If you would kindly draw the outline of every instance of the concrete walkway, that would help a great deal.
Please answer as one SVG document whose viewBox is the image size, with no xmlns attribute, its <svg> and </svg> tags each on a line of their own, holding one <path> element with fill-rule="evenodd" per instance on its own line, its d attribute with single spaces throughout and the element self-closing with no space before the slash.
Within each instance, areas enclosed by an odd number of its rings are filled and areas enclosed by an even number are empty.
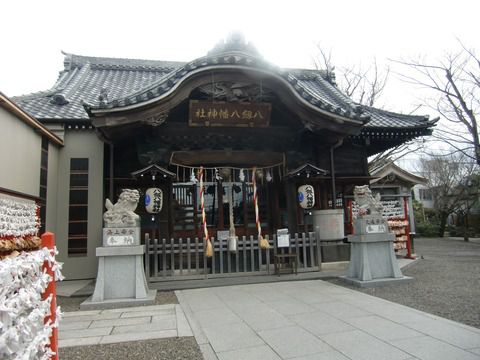
<svg viewBox="0 0 480 360">
<path fill-rule="evenodd" d="M 193 336 L 191 329 L 179 304 L 170 304 L 103 310 L 66 312 L 60 322 L 59 335 L 59 347 L 103 344 L 172 337 Z"/>
<path fill-rule="evenodd" d="M 206 360 L 215 359 L 227 360 L 240 359 L 254 360 L 285 359 L 309 360 L 314 359 L 363 359 L 367 360 L 386 359 L 436 359 L 480 359 L 480 329 L 471 327 L 422 312 L 319 280 L 245 285 L 176 291 L 177 296 L 204 356 Z"/>
</svg>

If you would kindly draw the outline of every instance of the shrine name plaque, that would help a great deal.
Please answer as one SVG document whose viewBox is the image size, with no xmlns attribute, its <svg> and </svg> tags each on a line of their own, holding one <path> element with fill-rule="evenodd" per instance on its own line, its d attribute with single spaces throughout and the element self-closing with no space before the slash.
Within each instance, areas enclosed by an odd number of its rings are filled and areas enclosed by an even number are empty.
<svg viewBox="0 0 480 360">
<path fill-rule="evenodd" d="M 103 247 L 114 246 L 121 246 L 136 245 L 140 245 L 140 227 L 119 227 L 117 228 L 107 227 L 103 229 Z"/>
<path fill-rule="evenodd" d="M 270 122 L 271 104 L 263 103 L 238 103 L 218 102 L 191 100 L 189 112 L 189 126 L 236 127 L 268 127 Z"/>
<path fill-rule="evenodd" d="M 367 225 L 365 230 L 367 234 L 374 233 L 387 233 L 388 231 L 388 227 L 384 224 L 370 224 L 372 225 Z"/>
</svg>

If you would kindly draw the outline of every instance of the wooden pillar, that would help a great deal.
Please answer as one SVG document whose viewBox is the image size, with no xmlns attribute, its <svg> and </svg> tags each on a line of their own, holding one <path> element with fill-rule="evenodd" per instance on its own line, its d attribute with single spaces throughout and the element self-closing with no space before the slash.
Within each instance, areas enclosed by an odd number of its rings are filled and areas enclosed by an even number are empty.
<svg viewBox="0 0 480 360">
<path fill-rule="evenodd" d="M 242 194 L 243 212 L 243 216 L 244 232 L 245 236 L 248 235 L 248 216 L 247 197 L 247 190 L 248 188 L 246 182 L 243 182 L 242 185 Z"/>
<path fill-rule="evenodd" d="M 285 182 L 285 192 L 287 208 L 288 227 L 291 234 L 298 233 L 297 212 L 297 203 L 296 198 L 297 196 L 296 191 L 295 182 L 290 180 Z"/>
<path fill-rule="evenodd" d="M 313 185 L 314 185 L 315 197 L 315 208 L 320 208 L 321 210 L 321 201 L 322 197 L 320 193 L 321 189 L 321 182 L 317 180 Z"/>
<path fill-rule="evenodd" d="M 109 145 L 109 197 L 112 202 L 114 201 L 114 146 L 112 142 L 110 142 Z"/>
<path fill-rule="evenodd" d="M 336 209 L 336 180 L 335 175 L 334 156 L 334 148 L 333 145 L 330 149 L 330 165 L 331 173 L 332 201 L 332 209 Z"/>
<path fill-rule="evenodd" d="M 321 209 L 327 209 L 328 207 L 328 191 L 326 182 L 322 182 L 321 191 Z"/>
<path fill-rule="evenodd" d="M 223 192 L 223 185 L 222 181 L 216 181 L 217 187 L 217 207 L 218 211 L 216 219 L 217 219 L 217 229 L 223 230 L 224 228 L 224 221 Z"/>
<path fill-rule="evenodd" d="M 166 207 L 167 208 L 169 213 L 167 214 L 168 222 L 168 232 L 167 239 L 173 237 L 174 229 L 174 210 L 173 205 L 174 207 L 173 194 L 173 182 L 170 180 L 168 180 L 165 187 L 167 192 L 167 196 L 164 197 L 168 199 L 168 203 Z"/>
<path fill-rule="evenodd" d="M 279 183 L 280 180 L 276 181 L 274 180 L 273 184 L 271 186 L 271 193 L 270 191 L 271 199 L 271 210 L 272 228 L 272 232 L 279 228 L 280 228 L 281 220 L 281 216 L 279 200 L 280 193 L 279 192 L 281 191 L 281 187 Z"/>
<path fill-rule="evenodd" d="M 194 183 L 191 188 L 192 194 L 192 205 L 194 210 L 193 217 L 195 233 L 197 236 L 201 236 L 199 235 L 199 231 L 200 225 L 199 227 L 198 212 L 197 193 L 197 187 L 199 190 L 199 186 L 198 185 Z"/>
</svg>

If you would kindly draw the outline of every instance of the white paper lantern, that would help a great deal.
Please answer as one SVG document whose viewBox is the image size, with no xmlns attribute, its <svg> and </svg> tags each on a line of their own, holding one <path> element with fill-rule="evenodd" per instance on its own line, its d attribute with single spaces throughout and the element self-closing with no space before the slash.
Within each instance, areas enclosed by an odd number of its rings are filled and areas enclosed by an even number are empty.
<svg viewBox="0 0 480 360">
<path fill-rule="evenodd" d="M 161 189 L 157 188 L 148 188 L 145 194 L 145 207 L 147 212 L 153 214 L 159 213 L 162 209 L 163 201 L 163 193 Z"/>
<path fill-rule="evenodd" d="M 298 188 L 298 199 L 300 206 L 304 209 L 310 209 L 314 207 L 315 203 L 315 198 L 314 189 L 312 185 L 303 185 Z"/>
</svg>

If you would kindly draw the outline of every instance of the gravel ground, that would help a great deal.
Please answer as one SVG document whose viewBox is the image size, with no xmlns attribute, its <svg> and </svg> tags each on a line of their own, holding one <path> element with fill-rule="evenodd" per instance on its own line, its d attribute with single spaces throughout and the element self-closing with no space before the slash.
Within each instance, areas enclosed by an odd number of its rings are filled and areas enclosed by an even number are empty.
<svg viewBox="0 0 480 360">
<path fill-rule="evenodd" d="M 86 296 L 80 297 L 65 297 L 57 296 L 57 303 L 61 308 L 61 312 L 80 311 L 80 304 L 88 298 Z M 155 301 L 155 305 L 170 304 L 178 304 L 178 301 L 173 291 L 157 291 L 157 293 Z"/>
<path fill-rule="evenodd" d="M 136 359 L 157 360 L 192 360 L 203 359 L 202 355 L 194 337 L 184 337 L 180 338 L 172 338 L 110 344 L 90 346 L 85 346 L 62 348 L 59 351 L 59 358 L 63 360 L 77 360 L 100 359 L 131 360 Z"/>
<path fill-rule="evenodd" d="M 404 269 L 402 274 L 415 278 L 413 282 L 382 287 L 363 289 L 347 285 L 337 279 L 330 282 L 344 286 L 394 302 L 472 326 L 480 328 L 480 240 L 476 239 L 466 243 L 460 238 L 420 238 L 415 240 L 415 251 L 419 260 Z"/>
</svg>

